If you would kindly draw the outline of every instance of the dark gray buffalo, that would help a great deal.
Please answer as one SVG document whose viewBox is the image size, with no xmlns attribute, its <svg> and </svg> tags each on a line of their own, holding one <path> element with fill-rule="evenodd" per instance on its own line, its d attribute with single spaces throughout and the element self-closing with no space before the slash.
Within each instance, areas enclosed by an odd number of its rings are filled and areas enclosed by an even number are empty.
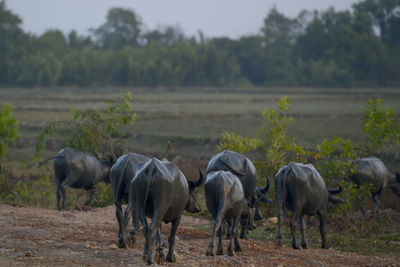
<svg viewBox="0 0 400 267">
<path fill-rule="evenodd" d="M 68 147 L 59 151 L 55 157 L 52 157 L 40 163 L 40 165 L 49 160 L 54 158 L 54 166 L 56 187 L 57 199 L 57 207 L 60 211 L 61 208 L 65 209 L 65 202 L 66 198 L 64 186 L 69 186 L 73 188 L 84 189 L 88 190 L 88 196 L 84 204 L 88 204 L 92 197 L 95 185 L 102 181 L 109 182 L 110 168 L 113 163 L 111 159 L 108 161 L 102 161 L 100 160 L 90 152 L 84 152 Z M 62 205 L 59 204 L 62 196 Z"/>
<path fill-rule="evenodd" d="M 327 189 L 325 185 L 324 181 L 312 164 L 304 164 L 292 162 L 290 164 L 282 167 L 275 176 L 276 197 L 278 212 L 278 233 L 277 237 L 280 242 L 282 237 L 281 232 L 281 218 L 283 214 L 283 209 L 285 206 L 292 211 L 292 215 L 290 219 L 290 225 L 292 236 L 292 245 L 294 249 L 299 249 L 295 233 L 295 225 L 299 221 L 301 232 L 301 244 L 302 248 L 307 248 L 307 242 L 305 238 L 305 229 L 303 215 L 313 215 L 318 214 L 320 219 L 320 232 L 322 240 L 322 248 L 328 248 L 326 241 L 326 219 L 328 202 L 335 204 L 344 203 L 344 200 L 333 195 L 341 192 L 342 188 L 336 189 Z"/>
<path fill-rule="evenodd" d="M 379 213 L 380 202 L 385 188 L 390 188 L 394 193 L 400 197 L 400 174 L 397 173 L 393 174 L 389 172 L 383 162 L 379 158 L 373 157 L 369 157 L 367 158 L 362 158 L 354 162 L 357 164 L 356 171 L 350 178 L 351 181 L 360 186 L 367 184 L 372 184 L 372 196 L 374 203 L 373 209 L 374 213 Z"/>
<path fill-rule="evenodd" d="M 219 171 L 221 170 L 230 172 L 238 177 L 242 184 L 244 195 L 250 206 L 250 209 L 243 213 L 241 221 L 242 227 L 240 237 L 243 238 L 247 238 L 247 231 L 255 229 L 254 218 L 257 199 L 261 198 L 262 202 L 272 203 L 273 202 L 264 195 L 268 192 L 269 183 L 262 188 L 257 188 L 256 185 L 257 179 L 255 166 L 253 164 L 248 158 L 241 154 L 228 150 L 226 150 L 213 156 L 210 160 L 207 167 L 206 172 L 207 175 L 212 172 Z"/>
<path fill-rule="evenodd" d="M 162 262 L 164 257 L 162 249 L 162 243 L 160 229 L 161 222 L 167 223 L 171 222 L 172 226 L 168 240 L 169 244 L 169 249 L 166 260 L 170 262 L 175 262 L 174 248 L 175 240 L 175 234 L 180 221 L 183 210 L 191 212 L 199 212 L 200 208 L 195 198 L 196 187 L 200 186 L 204 179 L 200 171 L 200 178 L 195 181 L 187 181 L 185 177 L 176 165 L 166 160 L 161 161 L 153 157 L 150 161 L 137 165 L 137 173 L 131 182 L 131 186 L 128 204 L 125 211 L 122 228 L 125 229 L 133 210 L 137 213 L 138 218 L 142 224 L 145 237 L 144 257 L 150 265 L 154 260 L 152 247 L 156 236 L 158 260 Z M 122 242 L 126 241 L 126 231 L 122 231 Z M 146 217 L 152 218 L 149 226 Z"/>
<path fill-rule="evenodd" d="M 249 208 L 247 200 L 245 200 L 242 184 L 238 177 L 230 172 L 226 171 L 216 171 L 208 174 L 205 184 L 205 195 L 207 207 L 215 221 L 213 229 L 212 236 L 206 255 L 209 256 L 214 256 L 214 246 L 216 233 L 218 232 L 218 242 L 217 255 L 223 255 L 222 236 L 222 222 L 226 221 L 229 226 L 228 234 L 230 239 L 227 252 L 230 257 L 235 255 L 234 251 L 240 251 L 242 250 L 239 242 L 236 229 L 243 210 Z M 233 251 L 233 239 L 235 244 Z"/>
<path fill-rule="evenodd" d="M 114 200 L 114 202 L 116 209 L 116 215 L 119 226 L 119 230 L 118 234 L 119 240 L 119 247 L 122 248 L 127 245 L 121 240 L 122 231 L 122 220 L 123 216 L 122 205 L 123 202 L 127 203 L 129 199 L 130 189 L 130 185 L 131 181 L 136 174 L 137 166 L 140 164 L 150 161 L 148 157 L 133 153 L 128 153 L 118 158 L 115 164 L 112 166 L 110 176 L 111 183 Z M 130 233 L 133 243 L 134 241 L 134 236 L 136 232 L 136 228 L 138 225 L 137 220 L 135 215 L 133 215 L 132 222 L 132 230 Z"/>
</svg>

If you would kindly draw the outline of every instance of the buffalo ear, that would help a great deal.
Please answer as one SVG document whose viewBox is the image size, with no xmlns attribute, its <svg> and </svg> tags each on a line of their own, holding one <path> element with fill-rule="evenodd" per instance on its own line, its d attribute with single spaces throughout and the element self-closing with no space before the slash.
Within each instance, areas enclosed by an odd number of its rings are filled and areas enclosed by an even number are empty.
<svg viewBox="0 0 400 267">
<path fill-rule="evenodd" d="M 345 200 L 339 197 L 335 196 L 329 196 L 328 199 L 329 202 L 336 205 L 338 204 L 342 204 L 346 203 Z"/>
</svg>

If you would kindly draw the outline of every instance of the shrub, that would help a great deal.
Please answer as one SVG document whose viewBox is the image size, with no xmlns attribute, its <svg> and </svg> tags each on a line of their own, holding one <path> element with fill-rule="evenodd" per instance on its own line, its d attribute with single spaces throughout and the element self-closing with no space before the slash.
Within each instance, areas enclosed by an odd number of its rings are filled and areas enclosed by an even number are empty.
<svg viewBox="0 0 400 267">
<path fill-rule="evenodd" d="M 18 122 L 13 114 L 14 108 L 15 107 L 10 104 L 5 103 L 5 104 L 0 105 L 0 161 L 4 158 L 8 151 L 8 144 L 16 141 L 19 136 L 19 129 Z"/>
<path fill-rule="evenodd" d="M 400 144 L 400 122 L 391 108 L 387 108 L 383 107 L 383 101 L 378 98 L 373 99 L 369 99 L 367 102 L 367 106 L 364 117 L 364 124 L 363 131 L 364 141 L 361 148 L 361 153 L 367 156 L 380 151 L 386 148 L 393 148 L 394 145 Z"/>
<path fill-rule="evenodd" d="M 61 135 L 63 140 L 63 146 L 72 147 L 84 151 L 89 151 L 100 157 L 100 156 L 109 155 L 116 158 L 115 148 L 122 152 L 122 145 L 123 141 L 121 137 L 122 133 L 121 127 L 134 123 L 136 119 L 136 114 L 132 110 L 132 105 L 130 102 L 132 99 L 130 92 L 128 94 L 115 100 L 107 101 L 108 107 L 103 111 L 94 109 L 84 110 L 75 109 L 72 105 L 71 112 L 75 121 L 51 123 L 40 132 L 37 139 L 37 144 L 35 150 L 35 159 L 39 159 L 41 151 L 44 149 L 44 142 L 47 135 L 56 133 Z"/>
</svg>

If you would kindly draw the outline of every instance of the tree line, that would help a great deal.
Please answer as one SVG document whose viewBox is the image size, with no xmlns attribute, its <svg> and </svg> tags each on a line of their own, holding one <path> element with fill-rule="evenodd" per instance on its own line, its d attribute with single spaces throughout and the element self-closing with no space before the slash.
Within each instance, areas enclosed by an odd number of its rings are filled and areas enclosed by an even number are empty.
<svg viewBox="0 0 400 267">
<path fill-rule="evenodd" d="M 286 17 L 275 8 L 269 10 L 258 33 L 234 39 L 224 37 L 208 38 L 200 31 L 198 36 L 186 36 L 178 26 L 165 26 L 150 30 L 145 30 L 144 23 L 138 14 L 129 9 L 113 8 L 109 10 L 105 22 L 97 28 L 91 30 L 87 36 L 77 34 L 74 30 L 65 36 L 60 30 L 49 30 L 38 36 L 26 32 L 21 28 L 22 18 L 8 10 L 4 0 L 0 4 L 0 87 L 67 86 L 144 86 L 148 87 L 165 86 L 216 86 L 239 85 L 274 86 L 349 87 L 395 87 L 400 85 L 400 0 L 365 0 L 354 4 L 352 10 L 340 11 L 330 8 L 321 12 L 304 10 L 295 18 Z"/>
</svg>

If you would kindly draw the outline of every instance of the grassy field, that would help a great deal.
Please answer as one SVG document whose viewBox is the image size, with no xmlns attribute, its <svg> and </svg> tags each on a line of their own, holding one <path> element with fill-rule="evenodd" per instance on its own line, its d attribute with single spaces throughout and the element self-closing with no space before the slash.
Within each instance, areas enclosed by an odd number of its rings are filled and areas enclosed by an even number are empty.
<svg viewBox="0 0 400 267">
<path fill-rule="evenodd" d="M 397 115 L 400 111 L 400 89 L 325 89 L 291 88 L 281 89 L 247 88 L 233 90 L 210 88 L 170 89 L 101 89 L 49 88 L 47 89 L 1 89 L 0 96 L 3 102 L 11 102 L 16 108 L 16 116 L 20 123 L 22 140 L 28 145 L 20 145 L 24 150 L 31 147 L 38 132 L 47 122 L 72 119 L 69 111 L 72 106 L 80 109 L 105 107 L 105 102 L 128 92 L 132 92 L 134 109 L 137 114 L 137 121 L 128 131 L 130 136 L 126 143 L 128 151 L 139 151 L 145 154 L 157 153 L 163 149 L 167 140 L 173 141 L 175 145 L 173 153 L 190 158 L 207 157 L 215 153 L 215 144 L 223 131 L 232 131 L 252 137 L 255 131 L 261 127 L 263 122 L 262 113 L 265 107 L 275 108 L 278 98 L 287 94 L 292 101 L 291 115 L 296 123 L 289 130 L 289 135 L 295 138 L 297 142 L 308 147 L 313 147 L 324 139 L 339 136 L 356 141 L 362 136 L 362 119 L 367 100 L 372 97 L 378 97 L 384 100 L 384 105 L 394 109 Z M 20 156 L 10 154 L 14 159 Z"/>
</svg>

